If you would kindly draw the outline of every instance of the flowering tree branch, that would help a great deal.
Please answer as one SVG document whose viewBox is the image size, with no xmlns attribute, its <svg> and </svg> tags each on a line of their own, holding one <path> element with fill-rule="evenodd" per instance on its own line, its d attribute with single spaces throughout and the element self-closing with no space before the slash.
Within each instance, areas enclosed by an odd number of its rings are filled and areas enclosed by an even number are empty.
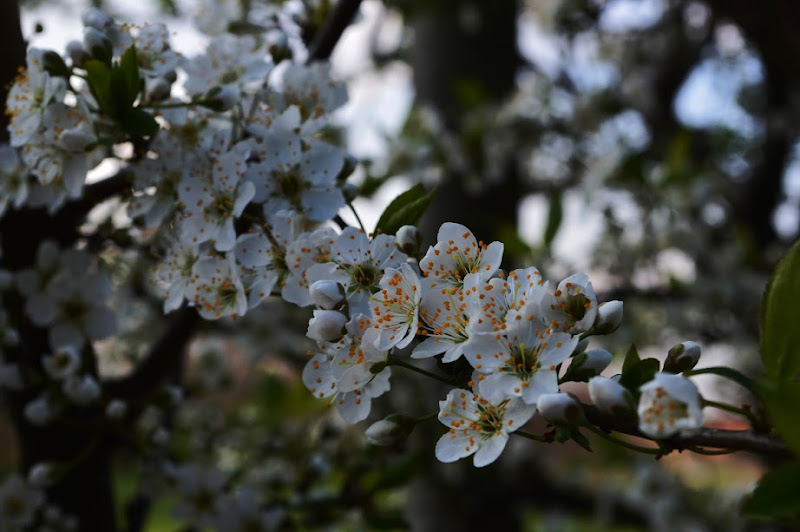
<svg viewBox="0 0 800 532">
<path fill-rule="evenodd" d="M 770 436 L 747 430 L 728 430 L 702 427 L 692 436 L 682 436 L 678 435 L 662 440 L 657 440 L 641 432 L 638 427 L 637 420 L 604 413 L 594 406 L 584 404 L 582 407 L 587 420 L 594 425 L 607 432 L 611 431 L 660 442 L 665 449 L 665 454 L 672 450 L 683 450 L 692 446 L 709 447 L 717 449 L 725 449 L 749 452 L 781 461 L 791 460 L 795 454 L 780 440 Z"/>
</svg>

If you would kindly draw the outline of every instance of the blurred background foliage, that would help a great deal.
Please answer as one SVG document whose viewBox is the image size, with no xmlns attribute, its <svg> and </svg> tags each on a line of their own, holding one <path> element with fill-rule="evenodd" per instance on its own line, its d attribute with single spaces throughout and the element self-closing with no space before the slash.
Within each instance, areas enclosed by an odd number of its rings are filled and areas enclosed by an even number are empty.
<svg viewBox="0 0 800 532">
<path fill-rule="evenodd" d="M 783 1 L 593 0 L 467 1 L 367 0 L 353 29 L 364 37 L 355 44 L 344 42 L 333 59 L 355 96 L 360 87 L 406 87 L 394 104 L 403 127 L 372 126 L 370 150 L 363 147 L 362 129 L 339 134 L 359 156 L 360 189 L 368 198 L 418 182 L 437 187 L 436 200 L 424 219 L 428 245 L 442 221 L 463 222 L 483 241 L 503 240 L 506 268 L 536 264 L 547 278 L 557 280 L 578 269 L 589 273 L 601 300 L 623 299 L 625 323 L 603 346 L 620 357 L 632 341 L 646 354 L 663 359 L 669 346 L 689 338 L 704 345 L 704 365 L 728 365 L 759 375 L 757 314 L 760 298 L 771 267 L 797 236 L 800 223 L 799 107 L 800 3 Z M 764 465 L 750 457 L 669 456 L 659 462 L 593 441 L 593 455 L 574 446 L 514 441 L 500 461 L 479 471 L 468 462 L 441 465 L 433 458 L 433 444 L 443 430 L 436 421 L 419 426 L 406 442 L 385 449 L 366 444 L 362 427 L 346 426 L 336 412 L 310 396 L 298 378 L 310 344 L 303 336 L 308 313 L 276 303 L 234 324 L 206 324 L 189 351 L 184 379 L 187 401 L 174 413 L 171 457 L 220 466 L 235 482 L 257 487 L 265 505 L 285 509 L 280 522 L 285 529 L 548 530 L 750 530 L 768 526 L 743 519 L 736 508 Z M 169 516 L 169 489 L 150 480 L 148 461 L 132 449 L 117 456 L 120 515 L 134 515 L 139 504 L 154 505 L 147 530 L 175 530 Z M 392 393 L 374 403 L 372 420 L 394 412 L 425 416 L 447 392 L 437 383 L 417 381 L 395 368 Z M 258 21 L 247 17 L 259 8 L 259 0 L 154 1 L 168 20 L 189 16 L 198 5 L 227 2 L 239 14 L 229 27 L 246 32 L 258 31 Z M 315 34 L 333 5 L 329 0 L 293 0 L 305 41 Z M 149 344 L 154 317 L 131 323 L 129 334 L 106 346 L 109 358 Z M 710 377 L 698 379 L 709 399 L 742 393 Z M 59 6 L 54 0 L 24 0 L 22 13 L 35 13 Z M 104 7 L 126 19 L 124 2 L 95 0 L 78 4 Z M 736 428 L 737 419 L 718 417 L 710 425 Z M 123 269 L 132 267 L 122 255 L 108 259 Z M 7 467 L 13 463 L 14 447 L 5 450 Z M 36 27 L 22 28 L 34 40 Z M 368 58 L 352 66 L 353 56 Z"/>
</svg>

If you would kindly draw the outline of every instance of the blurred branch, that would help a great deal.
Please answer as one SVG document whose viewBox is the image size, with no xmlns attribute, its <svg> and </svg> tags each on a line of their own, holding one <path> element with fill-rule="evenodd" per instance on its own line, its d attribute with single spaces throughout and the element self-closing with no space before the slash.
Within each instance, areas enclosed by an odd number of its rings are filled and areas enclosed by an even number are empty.
<svg viewBox="0 0 800 532">
<path fill-rule="evenodd" d="M 346 28 L 350 25 L 361 4 L 361 0 L 340 0 L 336 5 L 333 12 L 314 39 L 309 47 L 308 63 L 329 59 L 332 52 Z"/>
<path fill-rule="evenodd" d="M 666 446 L 665 454 L 672 449 L 680 451 L 693 446 L 707 447 L 740 451 L 745 451 L 782 461 L 789 460 L 795 457 L 794 453 L 781 441 L 768 435 L 756 433 L 752 431 L 737 431 L 709 428 L 702 428 L 693 436 L 675 436 L 659 441 Z M 605 431 L 613 431 L 653 441 L 657 441 L 639 431 L 637 421 L 633 419 L 606 414 L 595 407 L 590 405 L 583 405 L 584 412 L 588 421 Z"/>
<path fill-rule="evenodd" d="M 125 400 L 140 399 L 153 392 L 181 367 L 185 349 L 197 329 L 200 319 L 194 308 L 184 307 L 173 314 L 167 330 L 151 349 L 145 358 L 130 375 L 122 378 L 105 382 L 104 386 L 107 393 L 114 397 Z"/>
</svg>

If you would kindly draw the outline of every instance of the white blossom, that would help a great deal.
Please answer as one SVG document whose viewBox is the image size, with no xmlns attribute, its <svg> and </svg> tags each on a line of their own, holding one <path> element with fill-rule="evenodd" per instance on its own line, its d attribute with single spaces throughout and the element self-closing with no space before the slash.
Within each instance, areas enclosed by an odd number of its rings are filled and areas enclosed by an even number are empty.
<svg viewBox="0 0 800 532">
<path fill-rule="evenodd" d="M 697 388 L 689 379 L 669 373 L 658 372 L 653 380 L 640 387 L 641 394 L 638 407 L 639 428 L 643 433 L 655 438 L 665 438 L 676 434 L 690 435 L 696 432 L 703 424 L 703 415 L 700 395 Z"/>
</svg>

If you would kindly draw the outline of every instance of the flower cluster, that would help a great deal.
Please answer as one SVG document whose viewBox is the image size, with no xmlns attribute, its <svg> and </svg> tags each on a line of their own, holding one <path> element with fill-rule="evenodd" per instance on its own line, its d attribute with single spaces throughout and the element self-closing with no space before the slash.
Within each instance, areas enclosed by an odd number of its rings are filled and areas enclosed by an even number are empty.
<svg viewBox="0 0 800 532">
<path fill-rule="evenodd" d="M 267 40 L 221 32 L 209 44 L 205 53 L 189 59 L 173 50 L 164 24 L 119 25 L 103 12 L 92 8 L 83 16 L 84 39 L 70 43 L 66 61 L 53 52 L 32 48 L 8 96 L 10 144 L 0 147 L 0 217 L 15 209 L 44 207 L 52 214 L 85 196 L 87 172 L 115 150 L 131 154 L 122 160 L 121 185 L 115 192 L 129 217 L 128 241 L 157 252 L 151 278 L 161 292 L 165 314 L 186 305 L 208 320 L 242 317 L 273 295 L 300 307 L 314 307 L 306 334 L 313 342 L 301 380 L 315 397 L 329 401 L 349 424 L 369 418 L 373 400 L 390 391 L 393 366 L 412 366 L 411 361 L 436 358 L 444 380 L 454 386 L 439 404 L 438 418 L 448 429 L 435 446 L 436 458 L 447 463 L 472 455 L 475 466 L 487 466 L 500 456 L 508 439 L 539 411 L 553 427 L 556 437 L 576 438 L 581 404 L 561 389 L 563 381 L 586 382 L 597 411 L 637 419 L 641 433 L 657 439 L 690 434 L 703 424 L 702 401 L 695 385 L 677 373 L 692 369 L 700 354 L 699 345 L 687 341 L 672 349 L 663 367 L 631 358 L 638 371 L 609 378 L 600 376 L 613 357 L 603 349 L 588 350 L 590 336 L 613 333 L 622 320 L 622 302 L 599 303 L 588 276 L 579 272 L 551 285 L 535 267 L 502 270 L 503 242 L 482 243 L 463 224 L 443 223 L 433 244 L 423 254 L 419 230 L 406 224 L 390 235 L 347 226 L 336 216 L 346 204 L 344 191 L 352 166 L 341 149 L 328 141 L 329 115 L 347 101 L 345 86 L 334 80 L 326 62 L 309 65 L 294 60 L 278 22 Z M 53 241 L 42 242 L 30 267 L 0 274 L 0 290 L 15 290 L 25 312 L 14 318 L 44 331 L 49 348 L 24 378 L 18 366 L 0 357 L 0 388 L 31 391 L 23 413 L 30 424 L 45 426 L 69 406 L 97 405 L 104 393 L 97 378 L 92 343 L 117 332 L 117 316 L 110 306 L 114 288 L 110 276 L 90 254 L 107 243 L 84 234 L 64 249 Z M 226 530 L 279 527 L 280 518 L 260 510 L 251 492 L 229 490 L 220 471 L 184 465 L 172 471 L 172 480 L 182 495 L 174 514 L 198 527 L 214 526 Z M 119 424 L 133 419 L 138 439 L 161 446 L 169 437 L 162 421 L 163 412 L 150 404 L 131 414 L 127 401 L 106 397 L 106 418 Z M 11 500 L 17 513 L 6 518 L 12 525 L 29 526 L 42 500 L 41 492 L 14 477 L 0 488 L 0 508 Z M 372 427 L 371 439 L 388 442 L 409 432 L 416 420 L 396 418 Z M 17 335 L 0 309 L 0 344 L 13 345 Z M 30 476 L 44 486 L 53 472 L 43 465 Z"/>
</svg>

